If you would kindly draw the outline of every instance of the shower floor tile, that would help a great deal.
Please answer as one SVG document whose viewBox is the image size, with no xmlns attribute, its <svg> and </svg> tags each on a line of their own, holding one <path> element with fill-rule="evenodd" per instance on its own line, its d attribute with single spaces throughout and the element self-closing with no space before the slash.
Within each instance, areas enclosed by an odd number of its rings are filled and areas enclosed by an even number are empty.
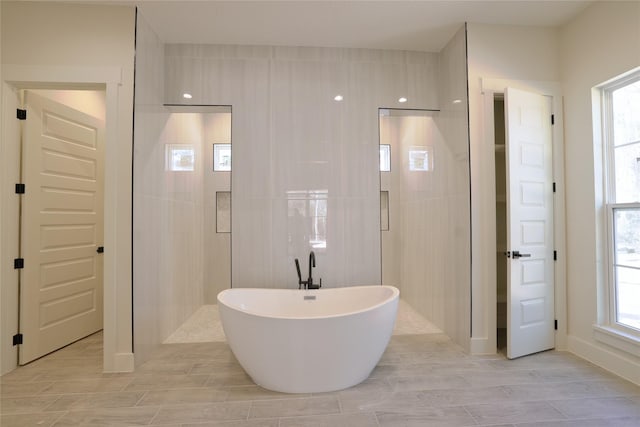
<svg viewBox="0 0 640 427">
<path fill-rule="evenodd" d="M 226 340 L 219 317 L 218 309 L 217 305 L 204 305 L 197 310 L 190 318 L 165 340 L 164 344 L 181 343 L 214 342 L 221 342 Z"/>
<path fill-rule="evenodd" d="M 204 305 L 198 309 L 195 313 L 164 341 L 164 344 L 211 342 L 225 342 L 226 338 L 221 324 L 217 305 Z M 397 318 L 393 334 L 398 335 L 435 334 L 443 333 L 436 327 L 411 307 L 408 303 L 401 299 L 399 302 Z"/>
</svg>

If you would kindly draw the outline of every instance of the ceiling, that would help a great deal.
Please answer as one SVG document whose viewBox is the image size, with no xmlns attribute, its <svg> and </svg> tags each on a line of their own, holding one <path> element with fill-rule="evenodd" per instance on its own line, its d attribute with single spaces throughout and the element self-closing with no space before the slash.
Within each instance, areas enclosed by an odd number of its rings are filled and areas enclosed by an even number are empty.
<svg viewBox="0 0 640 427">
<path fill-rule="evenodd" d="M 464 22 L 513 25 L 559 26 L 578 14 L 592 1 L 583 0 L 493 1 L 476 0 L 470 1 L 404 1 L 400 0 L 382 1 L 242 1 L 172 1 L 140 0 L 120 3 L 136 4 L 140 13 L 165 43 L 175 43 L 310 46 L 411 50 L 434 52 L 441 50 Z"/>
</svg>

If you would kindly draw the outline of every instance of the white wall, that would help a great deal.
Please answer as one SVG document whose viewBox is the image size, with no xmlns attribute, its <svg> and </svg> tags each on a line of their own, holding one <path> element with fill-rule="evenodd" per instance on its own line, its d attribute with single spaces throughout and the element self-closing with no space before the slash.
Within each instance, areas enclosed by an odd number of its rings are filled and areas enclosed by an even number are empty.
<svg viewBox="0 0 640 427">
<path fill-rule="evenodd" d="M 564 27 L 561 32 L 561 66 L 565 95 L 566 135 L 566 163 L 565 167 L 567 212 L 567 291 L 569 330 L 569 350 L 605 368 L 640 384 L 640 348 L 636 346 L 635 355 L 617 350 L 594 339 L 593 325 L 602 320 L 606 270 L 606 255 L 604 249 L 604 229 L 602 154 L 601 144 L 594 136 L 594 120 L 592 104 L 592 88 L 640 65 L 640 2 L 598 2 L 591 6 Z"/>
<path fill-rule="evenodd" d="M 539 92 L 546 86 L 554 87 L 560 80 L 558 30 L 553 28 L 536 27 L 502 26 L 468 23 L 469 116 L 471 169 L 472 271 L 472 319 L 472 352 L 495 353 L 496 277 L 495 273 L 496 259 L 496 215 L 495 200 L 494 141 L 486 138 L 487 130 L 484 125 L 494 126 L 485 122 L 487 112 L 481 84 L 488 79 L 497 79 L 511 85 Z M 557 289 L 564 289 L 564 284 L 556 282 Z M 561 322 L 560 328 L 566 328 L 565 322 Z M 555 111 L 559 119 L 561 112 Z M 561 300 L 559 305 L 562 311 Z"/>
<path fill-rule="evenodd" d="M 380 283 L 378 136 L 378 107 L 396 107 L 400 96 L 408 96 L 407 108 L 437 108 L 436 57 L 432 54 L 347 49 L 272 47 L 168 45 L 166 49 L 166 103 L 185 103 L 181 93 L 187 91 L 194 94 L 191 104 L 233 105 L 232 274 L 233 286 L 278 287 L 298 287 L 293 258 L 300 258 L 303 271 L 307 269 L 311 218 L 300 220 L 293 215 L 292 199 L 307 191 L 325 191 L 328 206 L 326 248 L 315 248 L 317 263 L 314 279 L 322 278 L 325 287 Z M 346 97 L 342 103 L 336 103 L 332 98 L 339 93 Z"/>
<path fill-rule="evenodd" d="M 14 126 L 5 126 L 6 122 L 15 118 L 15 88 L 77 88 L 79 82 L 83 88 L 106 88 L 107 145 L 106 151 L 105 204 L 105 295 L 104 366 L 107 372 L 132 369 L 131 326 L 131 154 L 133 102 L 134 9 L 130 7 L 113 7 L 27 2 L 2 2 L 2 23 L 1 27 L 3 95 L 2 164 L 3 175 L 2 258 L 2 335 L 6 337 L 16 333 L 17 273 L 6 268 L 17 255 L 17 218 L 14 214 L 17 197 L 8 193 L 6 182 L 17 182 L 17 140 Z M 15 348 L 11 348 L 9 340 L 3 339 L 0 343 L 2 350 L 2 373 L 15 367 Z"/>
<path fill-rule="evenodd" d="M 555 165 L 557 181 L 564 182 L 564 200 L 555 200 L 566 204 L 566 223 L 563 215 L 559 222 L 566 224 L 565 233 L 556 236 L 557 243 L 566 239 L 566 249 L 560 252 L 556 270 L 566 264 L 566 281 L 556 281 L 556 311 L 560 322 L 556 345 L 565 348 L 637 383 L 639 370 L 639 358 L 599 342 L 593 338 L 593 325 L 597 322 L 604 275 L 602 236 L 602 205 L 601 148 L 593 141 L 592 88 L 606 80 L 640 65 L 640 4 L 631 2 L 597 2 L 560 29 L 527 27 L 512 27 L 469 24 L 469 76 L 472 192 L 473 305 L 472 322 L 473 340 L 484 341 L 492 334 L 490 318 L 494 309 L 486 303 L 494 288 L 493 262 L 487 260 L 493 250 L 487 243 L 494 241 L 495 201 L 493 197 L 493 142 L 485 139 L 483 98 L 481 92 L 482 79 L 496 79 L 527 87 L 553 87 L 557 81 L 562 83 L 564 106 L 554 112 L 565 115 L 562 122 L 566 130 L 563 141 L 566 152 L 559 153 L 566 159 L 561 165 Z"/>
</svg>

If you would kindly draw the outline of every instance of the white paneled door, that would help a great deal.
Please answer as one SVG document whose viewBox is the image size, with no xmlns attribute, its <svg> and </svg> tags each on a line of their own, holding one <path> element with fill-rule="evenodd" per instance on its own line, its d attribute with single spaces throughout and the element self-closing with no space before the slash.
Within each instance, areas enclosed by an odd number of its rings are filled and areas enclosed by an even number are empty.
<svg viewBox="0 0 640 427">
<path fill-rule="evenodd" d="M 22 200 L 21 252 L 24 263 L 20 278 L 20 329 L 24 341 L 19 348 L 19 363 L 24 364 L 102 329 L 103 311 L 102 256 L 99 250 L 103 237 L 103 163 L 104 123 L 100 120 L 28 91 L 25 95 L 26 122 L 23 127 L 22 150 L 22 175 L 26 190 Z"/>
<path fill-rule="evenodd" d="M 553 201 L 552 141 L 550 100 L 544 96 L 507 87 L 505 94 L 507 181 L 508 252 L 507 355 L 510 359 L 553 348 L 555 343 L 554 322 Z"/>
</svg>

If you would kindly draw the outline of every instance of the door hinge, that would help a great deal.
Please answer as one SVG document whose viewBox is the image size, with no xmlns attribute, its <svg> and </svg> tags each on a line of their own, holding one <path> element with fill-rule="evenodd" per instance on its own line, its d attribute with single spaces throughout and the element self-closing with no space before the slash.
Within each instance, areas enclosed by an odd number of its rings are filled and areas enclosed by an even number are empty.
<svg viewBox="0 0 640 427">
<path fill-rule="evenodd" d="M 24 259 L 22 258 L 17 258 L 15 259 L 14 260 L 14 269 L 20 269 L 24 268 Z"/>
<path fill-rule="evenodd" d="M 557 261 L 557 252 L 555 249 L 553 252 L 553 260 L 556 261 Z"/>
<path fill-rule="evenodd" d="M 551 116 L 551 125 L 554 125 L 555 123 L 555 117 L 553 113 Z"/>
<path fill-rule="evenodd" d="M 19 333 L 13 336 L 13 346 L 23 344 L 23 335 L 20 333 Z"/>
<path fill-rule="evenodd" d="M 554 319 L 554 330 L 558 330 L 558 320 L 556 319 Z"/>
<path fill-rule="evenodd" d="M 552 189 L 553 193 L 556 193 L 556 184 L 554 181 L 552 184 Z"/>
<path fill-rule="evenodd" d="M 104 253 L 104 248 L 103 246 L 99 246 L 96 251 L 98 253 Z"/>
<path fill-rule="evenodd" d="M 26 120 L 27 116 L 27 112 L 26 109 L 17 109 L 17 119 L 20 120 Z"/>
<path fill-rule="evenodd" d="M 25 184 L 21 183 L 16 183 L 15 186 L 15 194 L 25 194 L 25 190 L 26 190 Z"/>
</svg>

